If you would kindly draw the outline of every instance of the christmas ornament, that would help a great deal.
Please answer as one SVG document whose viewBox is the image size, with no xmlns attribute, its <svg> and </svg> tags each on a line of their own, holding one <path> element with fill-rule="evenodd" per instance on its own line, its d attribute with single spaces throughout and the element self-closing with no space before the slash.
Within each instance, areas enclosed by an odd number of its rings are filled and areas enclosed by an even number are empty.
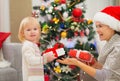
<svg viewBox="0 0 120 81">
<path fill-rule="evenodd" d="M 50 81 L 50 78 L 48 74 L 46 74 L 44 75 L 45 81 Z"/>
<path fill-rule="evenodd" d="M 56 43 L 54 46 L 54 48 L 57 48 L 55 49 L 60 48 L 64 48 L 64 45 L 61 43 Z"/>
<path fill-rule="evenodd" d="M 74 33 L 75 36 L 78 36 L 79 34 L 78 30 L 77 32 L 76 30 Z"/>
<path fill-rule="evenodd" d="M 70 57 L 72 57 L 76 58 L 85 63 L 89 65 L 93 65 L 95 62 L 94 56 L 87 51 L 78 50 L 74 49 L 70 49 L 70 51 L 68 53 Z"/>
<path fill-rule="evenodd" d="M 67 9 L 66 4 L 61 4 L 61 8 L 65 10 Z"/>
<path fill-rule="evenodd" d="M 89 35 L 90 31 L 87 27 L 85 30 L 86 35 Z"/>
<path fill-rule="evenodd" d="M 68 16 L 68 12 L 64 12 L 63 14 L 63 18 L 66 19 Z"/>
<path fill-rule="evenodd" d="M 38 18 L 39 17 L 38 13 L 34 11 L 33 13 L 32 11 L 32 17 L 34 17 Z"/>
<path fill-rule="evenodd" d="M 59 36 L 56 36 L 55 39 L 57 42 L 59 40 Z"/>
<path fill-rule="evenodd" d="M 91 51 L 92 50 L 96 50 L 96 49 L 95 45 L 91 43 L 90 46 Z"/>
<path fill-rule="evenodd" d="M 76 26 L 75 31 L 79 31 L 79 27 L 77 27 Z"/>
<path fill-rule="evenodd" d="M 78 17 L 72 17 L 72 21 L 75 22 L 81 22 L 80 18 Z"/>
<path fill-rule="evenodd" d="M 76 8 L 72 10 L 72 14 L 74 17 L 78 17 L 77 18 L 82 16 L 82 10 L 80 8 Z"/>
<path fill-rule="evenodd" d="M 67 34 L 66 30 L 65 32 L 64 30 L 62 33 L 61 31 L 61 36 L 62 38 L 66 38 Z"/>
<path fill-rule="evenodd" d="M 61 1 L 59 0 L 54 0 L 55 3 L 59 3 Z"/>
<path fill-rule="evenodd" d="M 53 11 L 53 7 L 51 5 L 48 10 L 49 13 L 52 13 Z"/>
<path fill-rule="evenodd" d="M 60 0 L 61 5 L 62 4 L 65 4 L 66 2 L 66 0 Z"/>
<path fill-rule="evenodd" d="M 88 21 L 88 25 L 92 23 L 93 23 L 93 21 L 89 19 Z"/>
<path fill-rule="evenodd" d="M 57 24 L 58 24 L 59 20 L 59 19 L 55 17 L 56 18 L 53 18 L 54 23 Z"/>
<path fill-rule="evenodd" d="M 43 11 L 45 10 L 45 6 L 43 5 L 39 7 L 41 8 L 40 9 Z"/>
<path fill-rule="evenodd" d="M 83 37 L 85 36 L 84 31 L 85 30 L 81 30 L 80 32 L 80 36 Z"/>
<path fill-rule="evenodd" d="M 71 72 L 71 68 L 68 66 L 63 66 L 61 69 L 63 73 L 64 71 L 67 75 L 68 72 Z"/>
<path fill-rule="evenodd" d="M 66 28 L 65 27 L 64 23 L 60 23 L 60 28 L 62 29 Z"/>
<path fill-rule="evenodd" d="M 56 66 L 55 68 L 54 66 L 54 71 L 57 73 L 61 73 L 61 69 L 60 66 Z"/>
<path fill-rule="evenodd" d="M 72 31 L 73 30 L 76 28 L 73 26 L 70 27 Z"/>
<path fill-rule="evenodd" d="M 46 24 L 44 24 L 42 29 L 42 33 L 43 33 L 47 34 L 49 29 L 48 25 Z"/>
<path fill-rule="evenodd" d="M 59 62 L 55 62 L 55 66 L 59 66 Z"/>
</svg>

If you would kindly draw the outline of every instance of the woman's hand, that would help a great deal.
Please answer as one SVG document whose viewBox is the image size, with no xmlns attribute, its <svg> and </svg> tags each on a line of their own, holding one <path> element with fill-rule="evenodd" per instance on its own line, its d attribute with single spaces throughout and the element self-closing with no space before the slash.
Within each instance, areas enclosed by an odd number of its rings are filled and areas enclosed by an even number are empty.
<svg viewBox="0 0 120 81">
<path fill-rule="evenodd" d="M 67 58 L 60 60 L 60 59 L 56 61 L 63 64 L 72 65 L 74 65 L 80 68 L 82 68 L 80 69 L 86 72 L 86 73 L 93 77 L 95 77 L 96 71 L 96 69 L 88 65 L 87 65 L 84 63 L 80 61 L 75 58 Z"/>
<path fill-rule="evenodd" d="M 95 59 L 95 63 L 91 66 L 94 68 L 98 69 L 102 69 L 103 65 L 96 60 Z"/>
<path fill-rule="evenodd" d="M 75 58 L 63 58 L 62 60 L 58 59 L 57 62 L 64 64 L 71 65 L 76 65 L 77 67 L 78 63 L 78 60 Z"/>
</svg>

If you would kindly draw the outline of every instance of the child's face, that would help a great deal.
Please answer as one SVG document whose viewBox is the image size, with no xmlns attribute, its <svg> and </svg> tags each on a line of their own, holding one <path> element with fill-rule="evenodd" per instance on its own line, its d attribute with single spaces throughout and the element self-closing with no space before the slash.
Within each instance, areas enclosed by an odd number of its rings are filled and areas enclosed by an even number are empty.
<svg viewBox="0 0 120 81">
<path fill-rule="evenodd" d="M 40 28 L 33 22 L 31 23 L 26 24 L 25 28 L 24 29 L 24 35 L 25 39 L 30 41 L 36 43 L 39 41 L 40 33 Z"/>
</svg>

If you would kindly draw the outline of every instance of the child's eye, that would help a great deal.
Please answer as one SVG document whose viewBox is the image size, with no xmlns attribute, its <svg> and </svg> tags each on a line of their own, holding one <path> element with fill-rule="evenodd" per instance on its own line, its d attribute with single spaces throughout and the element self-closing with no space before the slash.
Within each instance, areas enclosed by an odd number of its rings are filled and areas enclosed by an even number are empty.
<svg viewBox="0 0 120 81">
<path fill-rule="evenodd" d="M 37 28 L 34 28 L 34 30 L 37 30 Z"/>
<path fill-rule="evenodd" d="M 27 31 L 30 31 L 30 29 L 27 29 Z"/>
</svg>

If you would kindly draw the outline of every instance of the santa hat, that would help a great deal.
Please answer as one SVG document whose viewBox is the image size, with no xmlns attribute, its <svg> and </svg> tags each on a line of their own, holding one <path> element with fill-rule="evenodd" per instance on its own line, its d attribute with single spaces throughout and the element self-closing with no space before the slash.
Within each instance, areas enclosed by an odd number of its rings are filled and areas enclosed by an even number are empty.
<svg viewBox="0 0 120 81">
<path fill-rule="evenodd" d="M 99 12 L 95 14 L 94 19 L 92 20 L 97 21 L 98 21 L 102 23 L 107 25 L 112 28 L 112 29 L 117 31 L 120 32 L 120 6 L 110 6 L 108 7 L 107 7 Z"/>
</svg>

